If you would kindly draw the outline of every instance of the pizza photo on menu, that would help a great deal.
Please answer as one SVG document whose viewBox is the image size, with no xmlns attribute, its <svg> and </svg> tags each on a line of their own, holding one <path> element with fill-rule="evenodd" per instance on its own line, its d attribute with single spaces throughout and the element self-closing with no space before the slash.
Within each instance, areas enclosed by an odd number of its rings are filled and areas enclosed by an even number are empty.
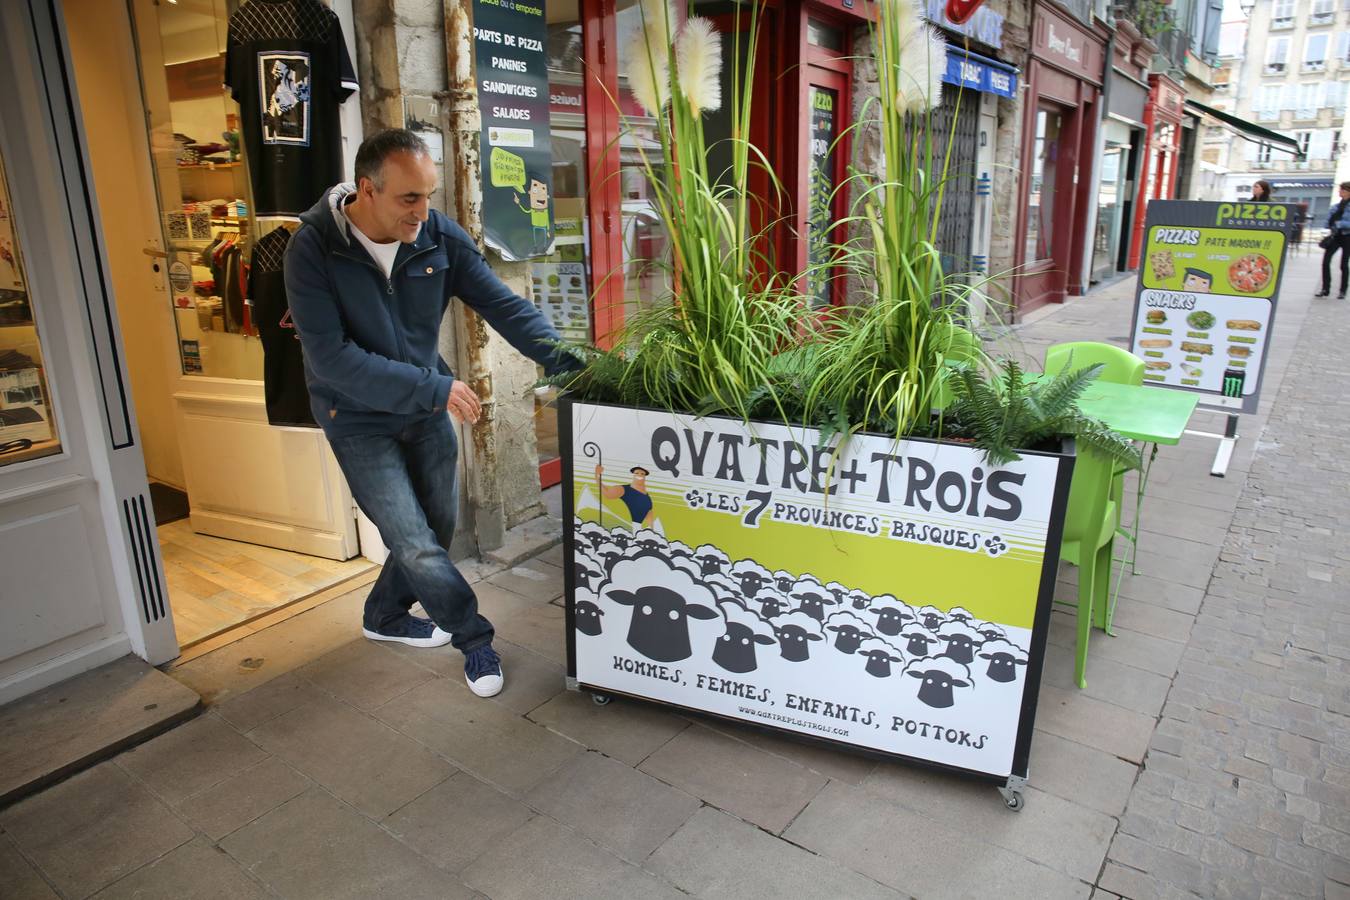
<svg viewBox="0 0 1350 900">
<path fill-rule="evenodd" d="M 1239 258 L 1229 266 L 1228 275 L 1230 283 L 1235 290 L 1245 293 L 1255 293 L 1261 291 L 1270 281 L 1273 275 L 1274 267 L 1270 259 L 1260 253 L 1251 253 Z"/>
</svg>

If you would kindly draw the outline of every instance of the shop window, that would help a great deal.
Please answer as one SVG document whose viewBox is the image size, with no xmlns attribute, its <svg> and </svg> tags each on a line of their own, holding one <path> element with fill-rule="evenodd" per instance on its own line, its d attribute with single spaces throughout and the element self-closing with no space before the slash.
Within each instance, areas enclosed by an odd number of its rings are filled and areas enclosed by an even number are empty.
<svg viewBox="0 0 1350 900">
<path fill-rule="evenodd" d="M 587 344 L 592 338 L 591 307 L 590 239 L 584 202 L 588 188 L 582 27 L 573 4 L 571 13 L 561 15 L 550 6 L 546 48 L 549 84 L 554 216 L 554 253 L 531 261 L 533 300 L 565 340 Z M 536 435 L 541 466 L 560 457 L 554 389 L 536 391 L 535 410 Z"/>
<path fill-rule="evenodd" d="M 1025 256 L 1027 262 L 1050 258 L 1053 234 L 1053 218 L 1056 198 L 1057 168 L 1060 152 L 1060 136 L 1065 118 L 1057 109 L 1042 107 L 1037 112 L 1027 213 Z"/>
<path fill-rule="evenodd" d="M 263 376 L 263 352 L 246 299 L 246 263 L 255 233 L 250 214 L 250 191 L 241 144 L 239 108 L 222 85 L 226 79 L 225 58 L 229 12 L 225 0 L 199 3 L 156 5 L 152 21 L 141 21 L 140 45 L 165 248 L 168 252 L 178 354 L 183 374 L 260 381 Z"/>
<path fill-rule="evenodd" d="M 25 263 L 2 157 L 0 157 L 0 466 L 59 453 L 61 448 L 44 366 L 45 359 L 25 275 Z"/>
<path fill-rule="evenodd" d="M 1324 71 L 1330 36 L 1326 33 L 1309 34 L 1306 38 L 1303 65 L 1303 72 L 1319 72 Z"/>
<path fill-rule="evenodd" d="M 616 18 L 619 96 L 618 101 L 622 118 L 618 141 L 608 152 L 618 152 L 621 199 L 620 235 L 622 245 L 625 321 L 641 309 L 648 308 L 669 297 L 672 285 L 669 239 L 659 214 L 656 196 L 648 173 L 659 179 L 663 173 L 662 151 L 656 121 L 636 102 L 626 74 L 634 63 L 630 57 L 633 36 L 642 29 L 641 6 L 634 4 L 618 11 Z M 711 123 L 705 121 L 709 145 L 713 143 Z M 714 162 L 710 160 L 710 172 L 718 171 Z"/>
</svg>

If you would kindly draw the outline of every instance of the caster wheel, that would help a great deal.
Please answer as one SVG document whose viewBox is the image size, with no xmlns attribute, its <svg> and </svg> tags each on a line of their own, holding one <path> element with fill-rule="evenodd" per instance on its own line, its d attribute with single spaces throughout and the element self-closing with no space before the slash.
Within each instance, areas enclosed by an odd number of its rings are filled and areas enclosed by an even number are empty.
<svg viewBox="0 0 1350 900">
<path fill-rule="evenodd" d="M 592 699 L 593 703 L 598 706 L 603 706 L 607 705 L 611 702 L 611 698 L 609 696 L 598 693 L 592 693 Z"/>
<path fill-rule="evenodd" d="M 1024 805 L 1024 800 L 1022 794 L 1018 793 L 1010 793 L 1005 799 L 1006 806 L 1011 810 L 1016 812 L 1021 811 Z"/>
</svg>

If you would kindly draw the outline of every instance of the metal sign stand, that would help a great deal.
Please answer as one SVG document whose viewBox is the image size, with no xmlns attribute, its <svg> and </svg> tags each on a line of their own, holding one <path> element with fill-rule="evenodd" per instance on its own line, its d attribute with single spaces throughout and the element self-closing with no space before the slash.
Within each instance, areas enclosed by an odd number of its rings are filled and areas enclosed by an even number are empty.
<svg viewBox="0 0 1350 900">
<path fill-rule="evenodd" d="M 1238 414 L 1229 412 L 1225 429 L 1223 434 L 1187 429 L 1184 434 L 1203 437 L 1210 437 L 1220 440 L 1210 474 L 1214 477 L 1225 477 L 1236 443 L 1240 435 L 1238 431 Z"/>
</svg>

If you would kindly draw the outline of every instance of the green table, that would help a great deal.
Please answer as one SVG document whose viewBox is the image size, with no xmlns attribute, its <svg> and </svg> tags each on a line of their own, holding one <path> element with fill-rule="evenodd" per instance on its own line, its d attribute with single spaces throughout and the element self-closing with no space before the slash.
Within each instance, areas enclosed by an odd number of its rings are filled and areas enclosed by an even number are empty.
<svg viewBox="0 0 1350 900">
<path fill-rule="evenodd" d="M 1200 398 L 1199 394 L 1149 386 L 1135 386 L 1097 381 L 1088 386 L 1079 400 L 1079 406 L 1084 414 L 1101 420 L 1114 430 L 1132 439 L 1154 444 L 1154 454 L 1158 444 L 1174 445 L 1178 443 Z"/>
</svg>

